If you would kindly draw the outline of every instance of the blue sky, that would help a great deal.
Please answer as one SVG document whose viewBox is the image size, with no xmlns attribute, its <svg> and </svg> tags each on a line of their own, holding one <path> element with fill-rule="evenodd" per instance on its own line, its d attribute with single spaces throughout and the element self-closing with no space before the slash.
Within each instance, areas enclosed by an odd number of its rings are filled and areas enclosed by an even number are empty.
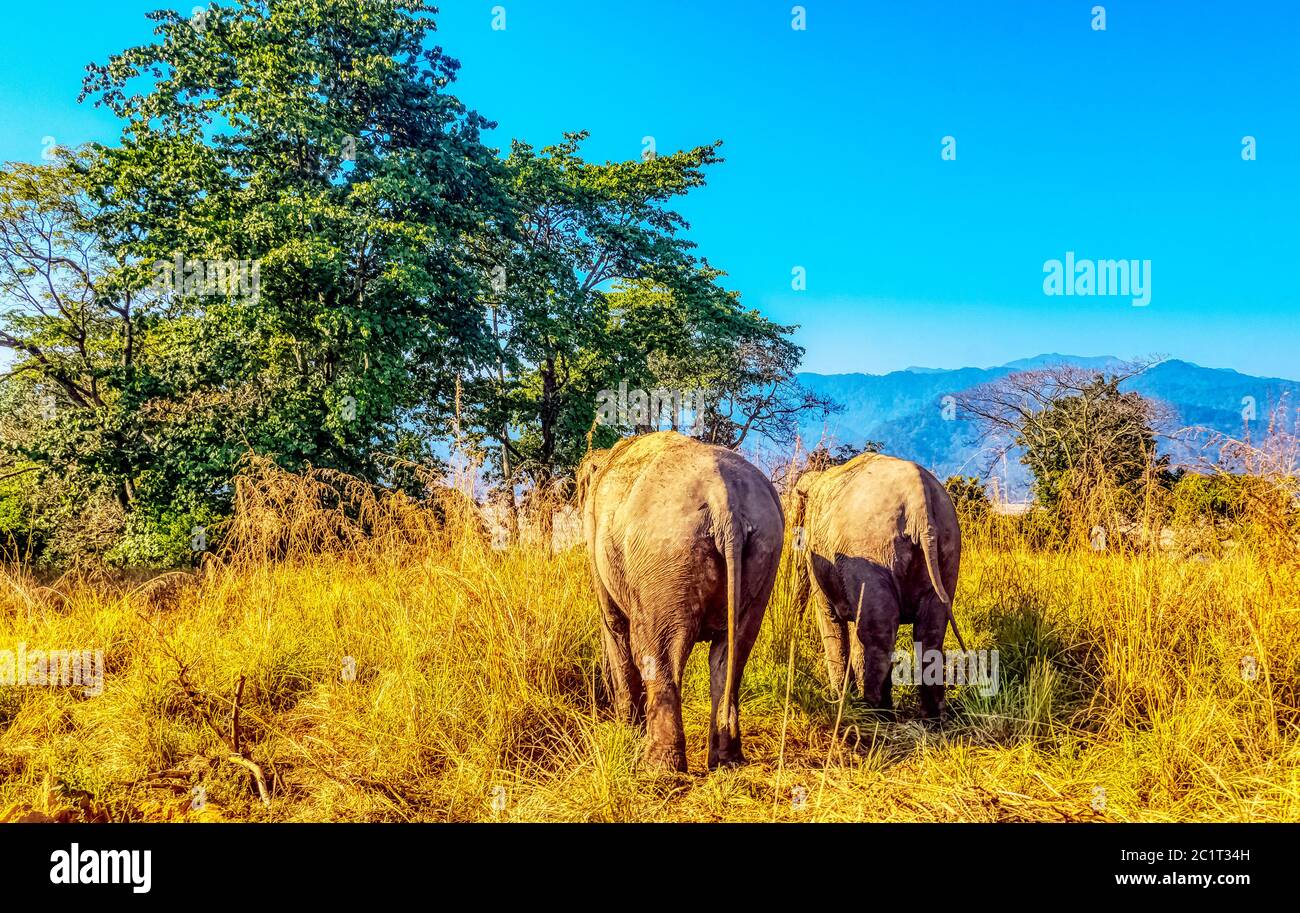
<svg viewBox="0 0 1300 913">
<path fill-rule="evenodd" d="M 725 161 L 684 205 L 694 241 L 748 303 L 779 322 L 798 324 L 808 371 L 880 373 L 909 366 L 986 366 L 1048 351 L 1127 356 L 1157 353 L 1255 374 L 1300 377 L 1300 288 L 1295 269 L 1300 209 L 1300 15 L 1294 2 L 1109 2 L 1104 32 L 1091 29 L 1093 0 L 806 1 L 806 31 L 793 30 L 790 0 L 664 0 L 639 4 L 568 0 L 453 0 L 442 4 L 437 40 L 464 65 L 455 92 L 499 126 L 491 141 L 504 147 L 512 136 L 545 145 L 566 130 L 589 129 L 592 159 L 634 158 L 651 135 L 661 152 L 722 139 Z M 150 36 L 143 13 L 163 2 L 60 3 L 56 23 L 41 4 L 10 5 L 0 35 L 0 160 L 38 160 L 46 135 L 60 144 L 113 140 L 118 130 L 111 116 L 75 101 L 85 65 Z M 1151 303 L 1135 308 L 1126 297 L 1049 297 L 1043 294 L 1043 265 L 1070 250 L 1081 259 L 1151 260 Z M 1256 136 L 1258 160 L 1242 161 L 1242 137 Z M 945 135 L 956 138 L 956 161 L 940 158 Z M 807 290 L 791 290 L 791 270 L 806 269 Z M 506 30 L 492 30 L 494 5 L 506 8 Z"/>
</svg>

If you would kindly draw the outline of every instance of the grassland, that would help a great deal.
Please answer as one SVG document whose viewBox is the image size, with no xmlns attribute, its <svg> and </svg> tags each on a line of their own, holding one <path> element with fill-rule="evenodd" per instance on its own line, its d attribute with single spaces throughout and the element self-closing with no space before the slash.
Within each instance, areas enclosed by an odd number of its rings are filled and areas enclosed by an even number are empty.
<svg viewBox="0 0 1300 913">
<path fill-rule="evenodd" d="M 135 581 L 84 573 L 42 583 L 21 567 L 0 572 L 0 649 L 103 649 L 107 672 L 102 695 L 49 687 L 0 688 L 0 820 L 491 821 L 1230 821 L 1300 820 L 1300 567 L 1245 550 L 1208 561 L 1075 550 L 1047 552 L 969 537 L 956 608 L 969 647 L 1000 650 L 1002 688 L 987 699 L 968 687 L 950 693 L 954 716 L 938 731 L 917 722 L 912 689 L 899 687 L 900 719 L 883 723 L 858 706 L 830 701 L 812 618 L 799 616 L 785 568 L 743 683 L 742 710 L 748 766 L 704 774 L 708 699 L 704 649 L 695 651 L 684 687 L 690 775 L 653 774 L 639 768 L 640 735 L 604 711 L 598 671 L 597 617 L 581 548 L 555 554 L 525 547 L 498 550 L 467 534 L 415 545 L 381 541 L 284 559 L 208 562 L 201 571 Z M 260 799 L 253 769 L 260 770 L 269 802 Z"/>
</svg>

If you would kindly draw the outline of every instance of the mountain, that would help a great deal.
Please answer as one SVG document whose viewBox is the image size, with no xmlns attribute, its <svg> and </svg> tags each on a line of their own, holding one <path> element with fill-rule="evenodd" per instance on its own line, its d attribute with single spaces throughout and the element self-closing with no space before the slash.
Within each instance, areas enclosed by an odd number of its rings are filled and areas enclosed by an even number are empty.
<svg viewBox="0 0 1300 913">
<path fill-rule="evenodd" d="M 1050 353 L 987 368 L 912 368 L 883 375 L 802 373 L 797 376 L 802 385 L 843 405 L 843 411 L 824 422 L 810 420 L 801 425 L 802 438 L 810 447 L 823 438 L 857 446 L 868 440 L 881 441 L 884 452 L 922 463 L 942 478 L 955 474 L 985 476 L 994 455 L 977 444 L 975 424 L 949 410 L 945 419 L 944 398 L 1016 372 L 1062 363 L 1104 371 L 1123 362 L 1114 356 L 1085 357 Z M 1240 436 L 1244 427 L 1244 417 L 1253 413 L 1252 428 L 1264 424 L 1271 409 L 1284 402 L 1293 410 L 1300 404 L 1300 381 L 1252 376 L 1226 369 L 1214 369 L 1179 360 L 1168 360 L 1125 382 L 1123 386 L 1171 406 L 1179 427 L 1206 429 L 1198 434 L 1190 434 L 1186 443 L 1162 442 L 1162 451 L 1171 455 L 1175 462 L 1192 463 L 1200 442 L 1211 432 Z M 1027 473 L 1013 454 L 991 472 L 1013 501 L 1025 498 L 1028 486 Z"/>
</svg>

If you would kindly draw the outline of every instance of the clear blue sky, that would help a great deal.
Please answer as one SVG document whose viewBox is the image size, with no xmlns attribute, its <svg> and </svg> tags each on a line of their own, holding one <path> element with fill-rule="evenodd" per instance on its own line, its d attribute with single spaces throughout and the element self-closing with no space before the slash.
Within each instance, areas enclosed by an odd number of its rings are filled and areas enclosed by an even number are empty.
<svg viewBox="0 0 1300 913">
<path fill-rule="evenodd" d="M 684 206 L 700 249 L 751 305 L 782 322 L 800 324 L 808 371 L 881 373 L 907 366 L 990 365 L 1047 351 L 1127 356 L 1158 353 L 1256 374 L 1300 377 L 1300 285 L 1296 269 L 1300 214 L 1300 3 L 1106 1 L 1107 31 L 1090 28 L 1092 0 L 806 0 L 807 31 L 792 30 L 790 0 L 664 0 L 637 4 L 573 0 L 449 0 L 440 15 L 438 41 L 464 65 L 456 93 L 498 124 L 494 145 L 519 137 L 540 145 L 578 128 L 592 131 L 588 154 L 597 159 L 637 157 L 646 134 L 664 151 L 722 139 L 726 161 Z M 143 12 L 164 2 L 66 0 L 57 6 L 9 3 L 0 37 L 0 159 L 38 159 L 45 135 L 65 144 L 115 138 L 118 128 L 106 113 L 75 102 L 85 64 L 149 37 Z M 1043 263 L 1071 249 L 1079 258 L 1152 260 L 1152 303 L 1143 309 L 1120 297 L 1047 297 L 1042 292 Z M 1258 161 L 1240 158 L 1244 135 L 1257 137 Z M 957 161 L 940 160 L 942 137 L 956 137 Z M 794 266 L 807 269 L 807 291 L 790 290 Z M 506 31 L 491 29 L 496 5 L 506 7 Z"/>
</svg>

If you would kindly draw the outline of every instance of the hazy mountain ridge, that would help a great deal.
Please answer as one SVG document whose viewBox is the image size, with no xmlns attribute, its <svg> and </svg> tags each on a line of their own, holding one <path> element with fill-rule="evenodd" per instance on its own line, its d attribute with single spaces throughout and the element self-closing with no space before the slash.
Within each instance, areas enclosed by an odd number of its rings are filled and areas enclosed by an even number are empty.
<svg viewBox="0 0 1300 913">
<path fill-rule="evenodd" d="M 885 452 L 920 462 L 942 478 L 953 474 L 984 475 L 991 455 L 981 452 L 974 423 L 960 417 L 950 420 L 943 418 L 943 398 L 1016 372 L 1061 363 L 1100 369 L 1109 368 L 1124 361 L 1113 356 L 1074 356 L 1049 353 L 988 368 L 911 368 L 882 375 L 801 373 L 798 380 L 811 390 L 840 402 L 845 410 L 825 422 L 807 421 L 800 426 L 803 439 L 810 447 L 824 436 L 837 443 L 860 444 L 868 439 L 883 442 Z M 1300 402 L 1300 381 L 1247 375 L 1230 369 L 1209 368 L 1172 358 L 1127 381 L 1123 386 L 1172 406 L 1181 427 L 1197 426 L 1237 437 L 1244 430 L 1243 416 L 1253 402 L 1255 418 L 1251 427 L 1263 427 L 1270 410 L 1286 398 L 1292 414 Z M 1024 497 L 1028 480 L 1024 469 L 1013 456 L 993 474 L 1004 480 L 1013 497 Z M 1195 447 L 1165 444 L 1161 447 L 1177 461 L 1192 460 Z"/>
</svg>

